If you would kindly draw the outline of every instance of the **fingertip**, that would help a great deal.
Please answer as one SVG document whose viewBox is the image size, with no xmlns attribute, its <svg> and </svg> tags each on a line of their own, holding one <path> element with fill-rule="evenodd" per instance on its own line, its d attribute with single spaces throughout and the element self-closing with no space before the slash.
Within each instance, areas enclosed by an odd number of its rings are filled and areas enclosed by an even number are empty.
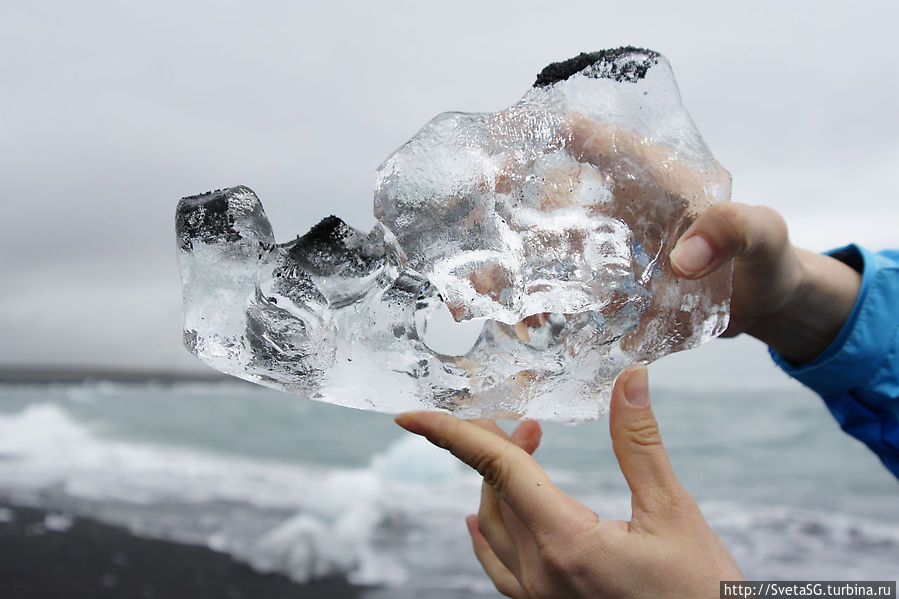
<svg viewBox="0 0 899 599">
<path fill-rule="evenodd" d="M 535 445 L 539 445 L 539 443 L 542 438 L 543 431 L 539 421 L 533 420 L 529 420 L 522 423 L 529 435 L 529 438 L 532 439 Z"/>
<path fill-rule="evenodd" d="M 414 432 L 410 428 L 413 426 L 414 418 L 414 413 L 401 413 L 394 416 L 394 422 L 402 428 L 410 432 Z"/>
<path fill-rule="evenodd" d="M 478 517 L 476 514 L 468 514 L 465 518 L 466 525 L 471 536 L 474 537 L 479 534 L 478 525 L 477 521 Z"/>
<path fill-rule="evenodd" d="M 525 420 L 520 423 L 513 432 L 511 436 L 511 440 L 528 453 L 533 454 L 539 446 L 542 436 L 542 430 L 538 421 L 532 420 Z"/>
<path fill-rule="evenodd" d="M 610 426 L 614 427 L 622 421 L 629 420 L 636 415 L 635 409 L 641 411 L 651 405 L 651 395 L 649 391 L 648 376 L 648 368 L 641 364 L 635 364 L 622 371 L 618 376 L 613 387 L 610 405 Z"/>
<path fill-rule="evenodd" d="M 535 420 L 524 420 L 519 426 L 528 430 L 531 434 L 542 435 L 542 429 L 539 421 Z"/>
<path fill-rule="evenodd" d="M 476 514 L 472 514 L 465 517 L 466 526 L 474 547 L 476 553 L 480 553 L 486 550 L 490 550 L 490 546 L 488 541 L 479 528 L 478 517 Z"/>
<path fill-rule="evenodd" d="M 651 398 L 650 398 L 648 378 L 648 370 L 645 365 L 636 365 L 627 369 L 626 374 L 627 375 L 623 383 L 623 397 L 628 404 L 634 407 L 642 408 L 650 405 Z"/>
<path fill-rule="evenodd" d="M 405 412 L 396 415 L 394 419 L 395 423 L 404 429 L 411 433 L 424 436 L 426 432 L 425 422 L 422 421 L 428 417 L 429 412 Z"/>
<path fill-rule="evenodd" d="M 648 369 L 646 365 L 637 363 L 629 366 L 622 370 L 618 375 L 615 381 L 613 389 L 613 394 L 624 394 L 626 386 L 630 383 L 633 377 L 640 377 L 648 379 Z"/>
<path fill-rule="evenodd" d="M 693 234 L 681 238 L 676 244 L 670 255 L 670 262 L 676 273 L 685 278 L 696 278 L 707 270 L 712 264 L 715 258 L 715 253 L 710 243 L 703 237 L 697 234 Z"/>
</svg>

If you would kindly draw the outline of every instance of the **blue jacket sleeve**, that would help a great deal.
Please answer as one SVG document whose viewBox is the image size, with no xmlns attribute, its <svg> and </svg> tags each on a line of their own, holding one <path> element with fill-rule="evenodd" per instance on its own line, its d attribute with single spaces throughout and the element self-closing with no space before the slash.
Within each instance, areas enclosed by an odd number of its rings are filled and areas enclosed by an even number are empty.
<svg viewBox="0 0 899 599">
<path fill-rule="evenodd" d="M 899 250 L 889 250 L 877 253 L 852 245 L 831 252 L 832 256 L 848 264 L 862 273 L 862 282 L 858 298 L 849 318 L 832 344 L 812 362 L 797 366 L 788 362 L 774 350 L 770 350 L 775 362 L 788 374 L 820 395 L 843 430 L 866 444 L 895 476 L 899 479 Z"/>
</svg>

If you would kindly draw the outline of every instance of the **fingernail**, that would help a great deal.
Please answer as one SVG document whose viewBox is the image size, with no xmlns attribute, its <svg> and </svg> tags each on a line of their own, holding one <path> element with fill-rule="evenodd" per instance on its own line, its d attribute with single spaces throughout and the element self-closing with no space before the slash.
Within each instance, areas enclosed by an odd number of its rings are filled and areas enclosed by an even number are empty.
<svg viewBox="0 0 899 599">
<path fill-rule="evenodd" d="M 395 416 L 394 421 L 401 427 L 414 434 L 423 435 L 423 432 L 413 413 L 402 413 Z"/>
<path fill-rule="evenodd" d="M 680 240 L 671 253 L 671 262 L 676 266 L 678 270 L 687 275 L 694 275 L 700 272 L 708 266 L 712 261 L 714 257 L 714 253 L 707 241 L 699 235 L 694 235 L 684 240 Z"/>
<path fill-rule="evenodd" d="M 650 397 L 648 383 L 648 372 L 645 366 L 631 368 L 624 385 L 624 395 L 626 402 L 635 407 L 646 407 L 650 405 Z"/>
</svg>

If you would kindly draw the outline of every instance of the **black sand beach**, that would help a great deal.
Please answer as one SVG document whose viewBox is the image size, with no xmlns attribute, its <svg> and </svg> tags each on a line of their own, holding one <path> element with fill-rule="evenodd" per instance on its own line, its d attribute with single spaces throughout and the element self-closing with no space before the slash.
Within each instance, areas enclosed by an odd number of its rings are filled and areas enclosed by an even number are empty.
<svg viewBox="0 0 899 599">
<path fill-rule="evenodd" d="M 66 516 L 49 516 L 47 511 L 0 504 L 0 597 L 11 599 L 97 598 L 136 599 L 166 598 L 173 599 L 227 598 L 292 599 L 328 598 L 343 599 L 362 598 L 363 590 L 342 580 L 330 580 L 300 585 L 283 576 L 261 574 L 223 554 L 201 547 L 140 538 L 123 529 L 76 517 L 70 524 Z"/>
</svg>

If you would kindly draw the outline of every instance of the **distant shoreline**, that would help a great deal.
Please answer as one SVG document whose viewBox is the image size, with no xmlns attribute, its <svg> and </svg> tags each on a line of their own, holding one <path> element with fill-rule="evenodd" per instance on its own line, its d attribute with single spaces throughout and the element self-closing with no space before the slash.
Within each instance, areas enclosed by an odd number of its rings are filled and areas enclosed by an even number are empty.
<svg viewBox="0 0 899 599">
<path fill-rule="evenodd" d="M 0 384 L 41 384 L 64 383 L 80 383 L 92 381 L 104 381 L 120 383 L 152 383 L 171 384 L 185 382 L 244 382 L 239 379 L 213 371 L 184 372 L 88 367 L 75 367 L 31 366 L 21 367 L 0 365 Z"/>
</svg>

